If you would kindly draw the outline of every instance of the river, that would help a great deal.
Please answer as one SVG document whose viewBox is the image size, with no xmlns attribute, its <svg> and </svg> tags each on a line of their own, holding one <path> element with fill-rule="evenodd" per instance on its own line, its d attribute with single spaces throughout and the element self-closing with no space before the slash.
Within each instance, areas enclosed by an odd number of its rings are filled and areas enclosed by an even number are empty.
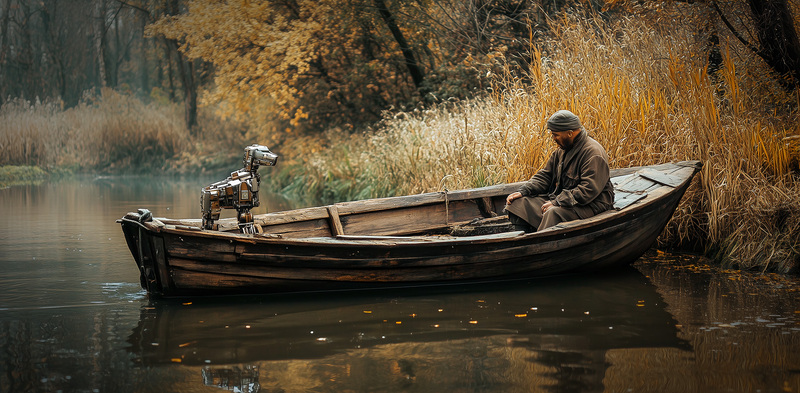
<svg viewBox="0 0 800 393">
<path fill-rule="evenodd" d="M 699 256 L 651 251 L 631 268 L 605 274 L 441 288 L 310 295 L 254 296 L 152 300 L 139 287 L 138 272 L 115 220 L 138 208 L 148 208 L 157 216 L 199 218 L 199 189 L 213 179 L 114 177 L 74 179 L 1 189 L 0 236 L 0 392 L 588 392 L 800 392 L 800 282 L 797 278 L 712 269 Z M 285 209 L 289 204 L 274 195 L 262 195 L 262 205 L 255 213 Z"/>
</svg>

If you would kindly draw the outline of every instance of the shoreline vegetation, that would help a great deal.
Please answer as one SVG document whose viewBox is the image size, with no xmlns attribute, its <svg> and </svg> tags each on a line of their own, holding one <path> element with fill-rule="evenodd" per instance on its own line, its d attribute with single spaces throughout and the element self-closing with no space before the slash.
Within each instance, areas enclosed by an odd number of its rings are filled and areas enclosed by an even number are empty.
<svg viewBox="0 0 800 393">
<path fill-rule="evenodd" d="M 271 148 L 281 156 L 278 166 L 262 172 L 264 186 L 311 204 L 476 187 L 528 179 L 555 149 L 544 127 L 547 117 L 558 109 L 568 109 L 579 115 L 592 136 L 607 148 L 613 168 L 695 159 L 703 161 L 703 168 L 659 240 L 660 247 L 700 250 L 724 267 L 796 274 L 800 268 L 800 114 L 800 91 L 787 92 L 752 54 L 726 46 L 721 48 L 722 64 L 718 70 L 709 69 L 708 59 L 696 56 L 706 45 L 675 25 L 658 29 L 632 18 L 609 20 L 566 15 L 554 25 L 549 38 L 531 41 L 530 68 L 523 79 L 510 74 L 493 75 L 495 83 L 485 96 L 469 100 L 455 100 L 409 111 L 386 113 L 379 123 L 355 130 L 335 126 L 317 134 L 286 137 Z M 216 116 L 213 107 L 202 108 L 198 129 L 186 130 L 179 106 L 153 99 L 149 102 L 111 90 L 106 91 L 67 110 L 55 102 L 8 101 L 1 107 L 0 176 L 43 178 L 45 172 L 154 173 L 194 174 L 204 171 L 228 172 L 237 169 L 244 145 L 271 140 L 257 128 Z"/>
</svg>

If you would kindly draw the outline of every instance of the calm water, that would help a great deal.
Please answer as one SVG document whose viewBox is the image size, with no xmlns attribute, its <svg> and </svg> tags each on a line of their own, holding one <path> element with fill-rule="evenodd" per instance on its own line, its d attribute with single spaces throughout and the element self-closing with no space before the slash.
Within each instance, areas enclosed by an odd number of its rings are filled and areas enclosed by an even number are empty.
<svg viewBox="0 0 800 393">
<path fill-rule="evenodd" d="M 0 392 L 535 392 L 800 392 L 800 281 L 792 278 L 711 271 L 695 256 L 652 253 L 631 268 L 612 274 L 421 290 L 297 296 L 240 297 L 151 301 L 139 288 L 138 273 L 115 219 L 144 206 L 158 216 L 199 217 L 199 188 L 214 179 L 187 180 L 111 178 L 75 180 L 1 190 L 0 260 Z M 270 211 L 286 208 L 275 196 L 262 195 Z"/>
</svg>

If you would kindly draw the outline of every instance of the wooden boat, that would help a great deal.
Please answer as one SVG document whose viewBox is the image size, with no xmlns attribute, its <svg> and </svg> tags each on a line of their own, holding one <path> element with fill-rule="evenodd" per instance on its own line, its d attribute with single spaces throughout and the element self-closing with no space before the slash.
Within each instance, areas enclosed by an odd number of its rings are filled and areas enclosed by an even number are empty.
<svg viewBox="0 0 800 393">
<path fill-rule="evenodd" d="M 519 188 L 519 182 L 473 189 L 337 203 L 332 205 L 256 215 L 254 219 L 258 234 L 239 234 L 236 218 L 219 220 L 218 230 L 201 230 L 201 219 L 155 218 L 145 209 L 126 214 L 120 221 L 130 250 L 139 268 L 142 287 L 152 294 L 167 296 L 200 295 L 231 293 L 266 293 L 397 287 L 511 279 L 590 271 L 628 264 L 640 257 L 653 243 L 666 225 L 701 164 L 696 161 L 611 170 L 615 188 L 615 208 L 588 219 L 568 222 L 534 233 L 512 231 L 503 212 L 506 196 Z"/>
</svg>

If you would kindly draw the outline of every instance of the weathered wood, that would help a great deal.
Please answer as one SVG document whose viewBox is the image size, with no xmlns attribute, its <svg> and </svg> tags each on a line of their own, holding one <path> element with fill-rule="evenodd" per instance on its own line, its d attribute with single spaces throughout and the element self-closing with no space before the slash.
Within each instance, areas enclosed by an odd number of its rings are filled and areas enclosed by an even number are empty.
<svg viewBox="0 0 800 393">
<path fill-rule="evenodd" d="M 265 234 L 277 234 L 284 238 L 301 238 L 325 236 L 331 236 L 331 231 L 329 221 L 327 217 L 323 218 L 315 218 L 310 220 L 280 223 L 267 226 L 262 224 L 262 227 Z"/>
<path fill-rule="evenodd" d="M 487 218 L 492 217 L 498 216 L 493 203 L 491 197 L 483 197 L 475 200 L 482 216 Z"/>
<path fill-rule="evenodd" d="M 678 186 L 682 183 L 684 179 L 678 176 L 674 176 L 670 174 L 663 172 L 653 170 L 648 168 L 644 168 L 638 172 L 639 175 L 646 178 L 656 182 L 674 187 Z"/>
<path fill-rule="evenodd" d="M 616 191 L 615 194 L 614 209 L 621 210 L 646 197 L 647 197 L 647 193 L 643 192 L 639 193 L 633 193 L 621 191 Z"/>
<path fill-rule="evenodd" d="M 329 215 L 329 223 L 331 230 L 331 235 L 335 236 L 344 235 L 344 231 L 339 216 L 337 207 L 335 205 L 331 205 L 327 207 Z"/>
<path fill-rule="evenodd" d="M 620 191 L 620 192 L 635 193 L 641 193 L 657 183 L 649 179 L 642 177 L 637 173 L 633 175 L 626 178 L 621 182 L 615 186 L 615 192 Z"/>
<path fill-rule="evenodd" d="M 357 213 L 366 213 L 401 208 L 407 208 L 429 204 L 442 203 L 446 201 L 460 201 L 490 197 L 498 195 L 507 195 L 517 190 L 521 183 L 513 183 L 466 190 L 461 190 L 457 191 L 428 193 L 408 196 L 394 197 L 338 203 L 337 206 L 341 216 Z"/>
<path fill-rule="evenodd" d="M 502 211 L 506 195 L 518 189 L 519 183 L 444 193 L 436 193 L 339 203 L 334 205 L 258 215 L 255 223 L 262 227 L 264 234 L 248 235 L 226 229 L 221 231 L 198 230 L 195 220 L 155 219 L 140 223 L 139 213 L 129 213 L 120 220 L 130 249 L 142 272 L 142 284 L 152 293 L 170 296 L 238 291 L 245 292 L 276 292 L 330 288 L 380 287 L 384 284 L 422 283 L 536 276 L 603 268 L 633 262 L 652 244 L 667 223 L 699 166 L 696 161 L 612 171 L 617 208 L 584 220 L 565 222 L 535 233 L 507 232 L 477 236 L 447 236 L 453 226 L 492 220 L 508 225 L 504 216 L 486 220 L 485 216 Z M 223 229 L 236 222 L 220 220 Z"/>
<path fill-rule="evenodd" d="M 394 235 L 413 234 L 436 229 L 447 228 L 455 224 L 467 222 L 480 215 L 477 205 L 473 200 L 458 200 L 438 204 L 418 205 L 382 211 L 368 211 L 357 214 L 352 214 L 341 217 L 343 227 L 347 234 L 358 235 Z"/>
<path fill-rule="evenodd" d="M 168 275 L 168 270 L 166 260 L 167 256 L 165 253 L 164 240 L 160 237 L 153 237 L 153 251 L 158 273 L 158 278 L 162 293 L 169 294 L 172 290 L 172 283 Z"/>
</svg>

